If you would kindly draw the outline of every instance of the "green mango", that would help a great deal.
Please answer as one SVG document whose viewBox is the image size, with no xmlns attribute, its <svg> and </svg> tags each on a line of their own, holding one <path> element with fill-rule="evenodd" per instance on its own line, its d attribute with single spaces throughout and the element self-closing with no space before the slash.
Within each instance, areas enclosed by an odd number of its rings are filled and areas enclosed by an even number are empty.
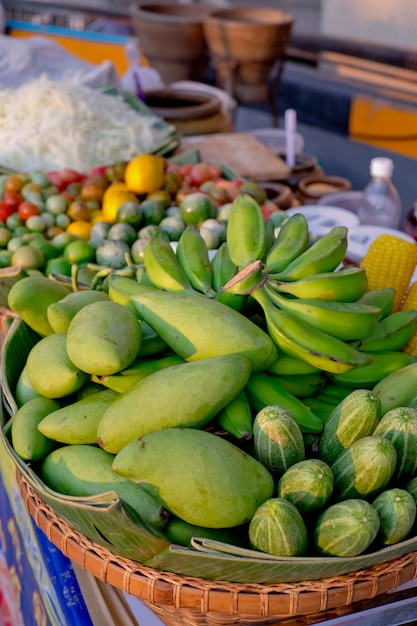
<svg viewBox="0 0 417 626">
<path fill-rule="evenodd" d="M 221 355 L 236 353 L 246 356 L 252 362 L 252 371 L 256 372 L 266 368 L 277 358 L 277 349 L 268 334 L 248 318 L 226 305 L 199 294 L 169 292 L 141 285 L 127 278 L 119 278 L 110 282 L 109 293 L 111 300 L 120 299 L 125 293 L 130 295 L 130 303 L 136 310 L 139 317 L 149 324 L 172 349 L 187 361 L 195 361 Z"/>
<path fill-rule="evenodd" d="M 114 458 L 113 469 L 119 474 L 141 485 L 173 514 L 191 524 L 212 528 L 231 528 L 250 521 L 258 507 L 274 493 L 274 480 L 266 468 L 257 460 L 221 437 L 203 430 L 184 428 L 169 428 L 152 432 L 130 442 Z"/>
<path fill-rule="evenodd" d="M 205 426 L 245 385 L 250 374 L 251 365 L 248 359 L 239 355 L 226 355 L 189 363 L 184 363 L 157 371 L 140 380 L 120 395 L 107 409 L 97 427 L 97 437 L 100 446 L 109 452 L 116 453 L 132 440 L 154 430 L 175 427 L 186 427 L 199 428 Z"/>
<path fill-rule="evenodd" d="M 80 370 L 69 358 L 66 347 L 66 341 L 67 337 L 66 333 L 55 333 L 42 338 L 39 342 L 33 346 L 28 355 L 26 365 L 27 376 L 30 384 L 36 392 L 45 397 L 55 399 L 65 397 L 79 390 L 90 378 L 88 374 Z"/>
<path fill-rule="evenodd" d="M 59 404 L 54 400 L 39 396 L 28 400 L 14 415 L 11 422 L 11 439 L 13 448 L 18 456 L 27 461 L 37 461 L 43 458 L 54 449 L 56 443 L 47 437 L 38 430 L 39 423 L 50 413 L 59 409 Z"/>
<path fill-rule="evenodd" d="M 66 345 L 69 359 L 83 371 L 93 375 L 111 375 L 128 367 L 137 356 L 141 342 L 141 328 L 136 316 L 127 308 L 110 300 L 108 301 L 98 301 L 87 305 L 77 312 L 71 321 L 68 328 Z"/>
<path fill-rule="evenodd" d="M 85 497 L 98 495 L 111 491 L 115 492 L 123 502 L 127 503 L 143 520 L 158 528 L 162 528 L 170 517 L 168 512 L 151 496 L 139 485 L 119 475 L 112 469 L 113 455 L 95 446 L 79 444 L 63 446 L 53 451 L 45 457 L 39 468 L 39 475 L 46 485 L 61 494 L 77 497 Z"/>
<path fill-rule="evenodd" d="M 45 276 L 39 275 L 30 275 L 16 282 L 10 289 L 8 296 L 8 307 L 20 317 L 25 323 L 42 337 L 52 334 L 54 331 L 48 320 L 47 313 L 48 307 L 68 295 L 71 291 L 68 287 L 53 281 Z"/>
<path fill-rule="evenodd" d="M 67 332 L 69 325 L 75 314 L 85 306 L 94 302 L 100 301 L 109 300 L 109 296 L 106 292 L 94 290 L 83 290 L 70 293 L 59 301 L 51 304 L 47 310 L 47 318 L 54 332 Z"/>
<path fill-rule="evenodd" d="M 17 381 L 14 395 L 18 407 L 20 407 L 33 398 L 42 396 L 32 387 L 29 381 L 27 374 L 26 364 L 21 371 Z"/>
<path fill-rule="evenodd" d="M 168 522 L 164 529 L 164 533 L 171 543 L 188 547 L 191 547 L 192 538 L 207 538 L 229 544 L 245 547 L 249 547 L 249 541 L 244 537 L 247 537 L 247 530 L 246 526 L 235 528 L 207 528 L 190 524 L 179 518 L 173 516 Z"/>
<path fill-rule="evenodd" d="M 142 358 L 153 357 L 158 355 L 164 352 L 169 348 L 165 341 L 160 338 L 158 334 L 145 322 L 141 320 L 140 324 L 142 335 L 141 345 L 137 356 Z M 133 311 L 135 314 L 137 312 Z"/>
<path fill-rule="evenodd" d="M 120 394 L 110 389 L 105 389 L 63 407 L 57 407 L 57 409 L 47 415 L 38 425 L 38 429 L 45 437 L 58 442 L 66 444 L 97 444 L 97 426 L 103 415 L 106 410 Z"/>
</svg>

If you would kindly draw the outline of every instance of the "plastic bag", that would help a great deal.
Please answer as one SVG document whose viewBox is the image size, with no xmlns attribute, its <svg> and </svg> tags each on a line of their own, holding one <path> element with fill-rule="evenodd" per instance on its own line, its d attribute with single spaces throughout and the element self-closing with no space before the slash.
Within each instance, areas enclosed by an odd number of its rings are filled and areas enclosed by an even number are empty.
<svg viewBox="0 0 417 626">
<path fill-rule="evenodd" d="M 88 62 L 72 54 L 56 43 L 41 36 L 35 36 L 25 39 L 0 34 L 0 88 L 15 88 L 46 73 L 51 80 L 66 80 L 92 87 L 99 87 L 111 84 L 118 88 L 120 84 L 120 79 L 113 63 L 108 60 L 99 65 Z"/>
<path fill-rule="evenodd" d="M 121 85 L 123 89 L 133 94 L 142 99 L 147 92 L 163 88 L 164 84 L 157 70 L 143 64 L 139 41 L 135 39 L 131 39 L 126 43 L 125 52 L 129 65 L 128 69 L 121 79 Z"/>
</svg>

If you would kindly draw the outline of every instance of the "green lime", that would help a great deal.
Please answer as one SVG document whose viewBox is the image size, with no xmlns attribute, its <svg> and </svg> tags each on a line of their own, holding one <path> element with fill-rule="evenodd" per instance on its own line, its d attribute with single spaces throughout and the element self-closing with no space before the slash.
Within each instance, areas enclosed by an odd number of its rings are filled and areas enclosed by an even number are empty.
<svg viewBox="0 0 417 626">
<path fill-rule="evenodd" d="M 131 201 L 127 201 L 120 205 L 117 211 L 116 218 L 116 223 L 125 223 L 131 225 L 136 228 L 140 225 L 143 215 L 141 207 L 138 202 Z"/>
<path fill-rule="evenodd" d="M 140 207 L 142 212 L 144 223 L 147 225 L 157 225 L 162 220 L 165 215 L 165 208 L 164 203 L 160 200 L 145 200 L 141 202 Z"/>
<path fill-rule="evenodd" d="M 44 239 L 43 234 L 39 233 L 31 232 L 23 232 L 23 234 L 18 236 L 22 237 L 21 238 L 23 243 L 26 244 L 30 244 L 33 240 L 38 239 Z"/>
<path fill-rule="evenodd" d="M 86 263 L 90 262 L 94 260 L 96 252 L 94 247 L 89 243 L 85 241 L 78 239 L 69 243 L 68 243 L 64 250 L 63 255 L 70 263 L 78 263 L 76 264 Z"/>
<path fill-rule="evenodd" d="M 115 241 L 116 240 L 121 240 L 130 245 L 136 240 L 137 236 L 136 230 L 134 229 L 132 225 L 124 223 L 115 223 L 110 229 L 107 236 L 107 239 Z"/>
<path fill-rule="evenodd" d="M 138 238 L 144 238 L 148 239 L 153 236 L 156 236 L 164 239 L 169 242 L 169 236 L 167 232 L 162 229 L 157 225 L 150 224 L 140 229 L 137 235 Z"/>
<path fill-rule="evenodd" d="M 5 267 L 9 267 L 11 264 L 12 252 L 9 250 L 5 249 L 1 249 L 0 252 L 0 267 L 4 268 Z"/>
<path fill-rule="evenodd" d="M 11 231 L 7 228 L 3 226 L 4 227 L 0 227 L 0 247 L 6 247 L 9 241 L 12 237 L 12 235 Z"/>
<path fill-rule="evenodd" d="M 27 227 L 22 225 L 16 227 L 13 232 L 13 237 L 22 237 L 27 234 L 29 233 L 29 231 Z"/>
<path fill-rule="evenodd" d="M 59 251 L 51 242 L 45 239 L 36 237 L 31 242 L 30 240 L 29 245 L 33 246 L 41 250 L 43 254 L 46 261 L 58 257 Z"/>
<path fill-rule="evenodd" d="M 45 271 L 45 275 L 48 276 L 51 274 L 59 274 L 67 276 L 71 276 L 71 263 L 63 257 L 61 256 L 55 258 L 49 259 L 46 264 Z"/>
<path fill-rule="evenodd" d="M 22 226 L 23 225 L 23 221 L 20 217 L 17 212 L 16 212 L 6 218 L 6 224 L 7 228 L 13 232 L 18 226 Z"/>
<path fill-rule="evenodd" d="M 180 203 L 181 217 L 183 221 L 186 225 L 199 225 L 205 220 L 216 216 L 217 211 L 217 207 L 207 194 L 198 191 L 186 195 Z"/>
<path fill-rule="evenodd" d="M 75 234 L 64 232 L 62 232 L 55 235 L 50 242 L 62 252 L 68 244 L 73 241 L 78 241 L 79 239 Z"/>
<path fill-rule="evenodd" d="M 150 238 L 140 238 L 135 241 L 131 247 L 130 253 L 132 259 L 135 264 L 139 264 L 144 262 L 144 250 Z"/>
<path fill-rule="evenodd" d="M 145 201 L 151 200 L 156 201 L 162 203 L 164 210 L 171 205 L 172 199 L 170 193 L 165 189 L 161 189 L 150 193 L 146 195 Z"/>
<path fill-rule="evenodd" d="M 27 270 L 30 269 L 37 269 L 39 270 L 43 268 L 45 264 L 45 259 L 42 251 L 32 246 L 26 245 L 19 248 L 13 252 L 11 259 L 11 266 L 19 266 Z"/>
<path fill-rule="evenodd" d="M 168 216 L 162 219 L 159 225 L 159 228 L 168 233 L 170 241 L 178 241 L 181 235 L 186 227 L 184 223 L 181 218 L 173 217 Z"/>
</svg>

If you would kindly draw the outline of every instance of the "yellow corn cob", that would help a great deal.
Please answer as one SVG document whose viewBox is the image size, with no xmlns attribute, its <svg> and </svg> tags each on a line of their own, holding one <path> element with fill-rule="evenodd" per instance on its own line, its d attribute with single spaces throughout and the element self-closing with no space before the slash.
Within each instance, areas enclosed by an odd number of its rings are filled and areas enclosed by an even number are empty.
<svg viewBox="0 0 417 626">
<path fill-rule="evenodd" d="M 371 244 L 360 265 L 365 268 L 368 280 L 368 290 L 378 289 L 387 287 L 394 288 L 396 292 L 394 303 L 394 311 L 399 310 L 406 293 L 417 262 L 417 243 L 413 242 L 407 241 L 397 236 L 388 234 L 381 234 Z"/>
<path fill-rule="evenodd" d="M 401 306 L 401 310 L 417 310 L 417 282 L 413 282 L 410 286 L 407 292 L 403 302 Z M 417 331 L 403 349 L 403 351 L 414 356 L 417 356 Z"/>
</svg>

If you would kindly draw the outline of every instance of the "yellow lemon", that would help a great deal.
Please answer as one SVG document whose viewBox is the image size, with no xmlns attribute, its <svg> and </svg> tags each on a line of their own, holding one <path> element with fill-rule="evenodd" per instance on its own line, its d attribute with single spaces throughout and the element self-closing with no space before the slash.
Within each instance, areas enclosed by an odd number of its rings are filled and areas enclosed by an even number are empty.
<svg viewBox="0 0 417 626">
<path fill-rule="evenodd" d="M 125 182 L 120 181 L 116 182 L 115 182 L 108 186 L 103 195 L 103 199 L 116 191 L 118 192 L 121 191 L 128 191 L 127 186 Z"/>
<path fill-rule="evenodd" d="M 68 232 L 77 235 L 81 239 L 85 241 L 89 239 L 92 227 L 92 223 L 88 221 L 84 220 L 76 220 L 67 225 L 66 232 Z"/>
<path fill-rule="evenodd" d="M 124 202 L 130 201 L 137 202 L 138 200 L 136 196 L 132 193 L 124 190 L 119 190 L 112 193 L 103 198 L 101 210 L 103 219 L 110 223 L 115 223 L 118 209 Z"/>
<path fill-rule="evenodd" d="M 137 194 L 147 194 L 158 190 L 163 187 L 165 179 L 166 160 L 162 157 L 149 154 L 141 154 L 132 159 L 127 165 L 125 171 L 125 182 L 129 190 Z"/>
<path fill-rule="evenodd" d="M 92 211 L 91 222 L 93 225 L 98 222 L 106 221 L 104 218 L 103 213 L 101 209 L 97 210 Z"/>
</svg>

